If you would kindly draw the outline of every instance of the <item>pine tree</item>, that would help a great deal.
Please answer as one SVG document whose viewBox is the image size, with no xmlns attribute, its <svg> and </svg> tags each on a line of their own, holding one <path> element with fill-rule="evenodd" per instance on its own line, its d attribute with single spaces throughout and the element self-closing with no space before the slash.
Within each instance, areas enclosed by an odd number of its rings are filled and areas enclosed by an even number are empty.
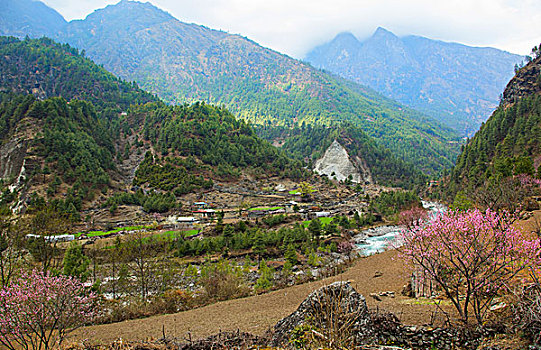
<svg viewBox="0 0 541 350">
<path fill-rule="evenodd" d="M 76 242 L 72 242 L 66 251 L 63 261 L 63 274 L 75 277 L 79 279 L 83 282 L 87 281 L 90 271 L 88 270 L 90 263 L 90 259 L 83 254 L 83 250 L 81 246 Z"/>
<path fill-rule="evenodd" d="M 297 265 L 298 263 L 297 253 L 294 245 L 290 243 L 287 247 L 284 255 L 285 259 L 292 265 Z"/>
</svg>

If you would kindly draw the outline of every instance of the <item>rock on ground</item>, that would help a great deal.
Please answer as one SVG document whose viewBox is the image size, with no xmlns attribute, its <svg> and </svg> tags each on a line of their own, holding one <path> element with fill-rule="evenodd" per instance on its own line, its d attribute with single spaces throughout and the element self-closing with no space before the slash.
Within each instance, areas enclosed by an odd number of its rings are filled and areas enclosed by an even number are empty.
<svg viewBox="0 0 541 350">
<path fill-rule="evenodd" d="M 307 318 L 320 323 L 333 322 L 341 322 L 345 321 L 340 317 L 347 317 L 348 321 L 352 321 L 352 331 L 354 328 L 356 336 L 361 336 L 363 333 L 362 329 L 371 323 L 370 314 L 367 307 L 365 298 L 352 287 L 349 282 L 339 281 L 323 287 L 311 293 L 300 305 L 296 311 L 279 321 L 273 328 L 270 342 L 272 346 L 278 346 L 287 344 L 291 333 L 295 328 L 307 322 Z M 333 325 L 327 324 L 318 324 L 318 328 L 327 328 Z"/>
</svg>

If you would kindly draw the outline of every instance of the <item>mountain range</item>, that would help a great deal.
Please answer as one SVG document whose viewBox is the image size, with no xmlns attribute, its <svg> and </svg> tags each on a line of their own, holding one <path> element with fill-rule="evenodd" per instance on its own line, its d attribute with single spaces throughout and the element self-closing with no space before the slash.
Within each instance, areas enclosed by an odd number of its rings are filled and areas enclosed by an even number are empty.
<svg viewBox="0 0 541 350">
<path fill-rule="evenodd" d="M 105 202 L 120 204 L 140 204 L 147 212 L 168 210 L 177 203 L 175 197 L 201 189 L 213 187 L 213 180 L 233 181 L 248 174 L 255 177 L 277 175 L 293 179 L 302 179 L 306 174 L 300 161 L 291 160 L 280 150 L 258 137 L 248 123 L 236 118 L 226 109 L 198 102 L 191 105 L 169 106 L 154 96 L 138 88 L 136 84 L 123 81 L 83 56 L 77 50 L 65 44 L 59 44 L 48 38 L 19 40 L 12 37 L 0 37 L 0 106 L 0 205 L 9 204 L 13 209 L 32 205 L 44 199 L 61 212 L 76 214 L 90 204 L 94 207 Z M 144 192 L 125 194 L 132 185 L 144 188 Z"/>
<path fill-rule="evenodd" d="M 95 11 L 83 20 L 72 21 L 62 27 L 53 37 L 60 42 L 65 42 L 84 51 L 86 55 L 123 79 L 136 82 L 144 89 L 159 96 L 169 103 L 193 102 L 201 100 L 225 106 L 235 115 L 256 124 L 292 126 L 296 124 L 334 124 L 347 121 L 359 126 L 379 143 L 392 151 L 398 158 L 414 163 L 421 169 L 430 173 L 451 165 L 458 152 L 457 142 L 459 135 L 431 118 L 383 96 L 368 88 L 316 69 L 311 66 L 261 46 L 244 37 L 210 29 L 206 27 L 182 22 L 151 4 L 132 1 L 123 1 Z"/>
<path fill-rule="evenodd" d="M 512 77 L 515 64 L 521 64 L 525 57 L 492 48 L 472 47 L 456 43 L 450 43 L 417 36 L 398 37 L 380 26 L 369 39 L 361 41 L 349 32 L 340 33 L 331 41 L 315 48 L 307 54 L 305 60 L 318 68 L 322 68 L 358 83 L 366 85 L 387 96 L 415 109 L 432 116 L 464 135 L 472 135 L 498 105 L 500 93 Z"/>
<path fill-rule="evenodd" d="M 28 0 L 0 0 L 0 35 L 3 36 L 30 37 L 53 36 L 61 30 L 67 23 L 63 16 L 56 11 L 40 1 Z"/>
</svg>

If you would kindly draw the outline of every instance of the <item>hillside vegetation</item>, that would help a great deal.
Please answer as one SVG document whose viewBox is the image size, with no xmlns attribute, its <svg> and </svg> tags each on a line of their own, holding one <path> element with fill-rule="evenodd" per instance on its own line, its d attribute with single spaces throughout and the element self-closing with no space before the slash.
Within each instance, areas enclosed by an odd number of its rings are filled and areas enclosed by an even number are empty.
<svg viewBox="0 0 541 350">
<path fill-rule="evenodd" d="M 172 107 L 151 105 L 135 106 L 129 111 L 131 115 L 144 118 L 142 136 L 153 144 L 153 148 L 163 157 L 159 158 L 147 156 L 136 172 L 135 184 L 150 184 L 157 188 L 168 191 L 173 190 L 178 196 L 198 187 L 211 187 L 212 183 L 209 179 L 239 178 L 244 173 L 250 173 L 261 176 L 282 176 L 294 179 L 299 179 L 306 175 L 299 161 L 293 161 L 267 142 L 260 139 L 246 122 L 237 119 L 225 109 L 199 103 L 189 106 L 185 105 Z"/>
<path fill-rule="evenodd" d="M 515 192 L 528 186 L 524 179 L 521 184 L 510 181 L 512 176 L 525 175 L 539 178 L 541 174 L 539 167 L 541 163 L 541 58 L 539 54 L 534 60 L 518 71 L 516 75 L 508 84 L 503 94 L 504 97 L 499 107 L 463 149 L 451 174 L 449 192 L 453 195 L 461 190 L 468 192 L 471 196 L 475 196 L 476 189 L 483 188 L 485 192 L 494 192 L 498 186 L 498 193 L 508 192 L 504 188 Z"/>
<path fill-rule="evenodd" d="M 13 37 L 0 37 L 0 54 L 3 58 L 0 62 L 0 91 L 22 94 L 33 94 L 41 99 L 50 97 L 61 96 L 68 101 L 72 99 L 85 100 L 92 103 L 100 112 L 112 113 L 126 110 L 132 104 L 138 104 L 158 100 L 157 98 L 138 88 L 137 84 L 123 81 L 85 57 L 84 54 L 66 44 L 59 44 L 50 39 L 44 38 L 38 39 L 20 40 Z"/>
<path fill-rule="evenodd" d="M 281 148 L 291 157 L 306 161 L 312 168 L 316 159 L 320 159 L 335 139 L 346 148 L 350 157 L 356 157 L 366 164 L 374 180 L 381 184 L 408 187 L 424 183 L 425 177 L 413 164 L 402 161 L 395 156 L 387 149 L 378 144 L 364 133 L 362 129 L 349 123 L 328 127 L 315 125 L 311 125 L 292 128 L 284 128 L 268 126 L 257 127 L 257 132 L 264 138 L 281 141 Z"/>
<path fill-rule="evenodd" d="M 107 205 L 134 204 L 143 206 L 147 211 L 166 211 L 177 206 L 175 197 L 198 190 L 211 188 L 214 180 L 234 181 L 247 174 L 255 176 L 280 176 L 298 180 L 307 176 L 300 162 L 289 159 L 285 154 L 257 136 L 249 124 L 236 118 L 224 108 L 198 103 L 191 105 L 167 106 L 155 97 L 139 89 L 136 84 L 124 82 L 86 58 L 75 49 L 44 38 L 23 40 L 1 37 L 0 42 L 0 54 L 7 58 L 0 63 L 0 143 L 4 154 L 0 163 L 3 176 L 2 187 L 19 182 L 20 174 L 24 174 L 25 183 L 19 183 L 21 199 L 34 198 L 28 203 L 40 206 L 47 202 L 53 203 L 53 208 L 76 216 L 85 205 L 103 194 L 115 197 Z M 147 194 L 117 195 L 122 186 L 117 182 L 126 178 L 125 172 L 134 173 L 133 185 L 144 187 Z M 2 198 L 4 204 L 15 205 L 18 197 L 7 190 Z M 160 195 L 164 191 L 170 192 L 168 196 Z"/>
<path fill-rule="evenodd" d="M 70 22 L 55 38 L 86 51 L 87 55 L 124 79 L 135 80 L 145 89 L 157 94 L 167 102 L 177 103 L 192 102 L 201 100 L 224 106 L 237 116 L 256 124 L 291 126 L 302 123 L 332 125 L 340 121 L 348 121 L 359 126 L 370 136 L 389 149 L 399 158 L 413 163 L 427 172 L 433 172 L 451 165 L 458 151 L 456 145 L 447 142 L 458 138 L 457 134 L 428 117 L 381 96 L 370 89 L 317 70 L 308 65 L 263 47 L 243 37 L 192 24 L 185 24 L 148 3 L 124 1 L 96 11 L 83 20 Z"/>
</svg>

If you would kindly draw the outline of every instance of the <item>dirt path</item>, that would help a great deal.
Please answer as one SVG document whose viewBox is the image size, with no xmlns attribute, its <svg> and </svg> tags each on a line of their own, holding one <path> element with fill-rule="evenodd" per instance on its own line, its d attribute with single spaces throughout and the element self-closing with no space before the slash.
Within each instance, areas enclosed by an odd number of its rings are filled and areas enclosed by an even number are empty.
<svg viewBox="0 0 541 350">
<path fill-rule="evenodd" d="M 353 266 L 341 275 L 319 281 L 291 287 L 266 294 L 222 302 L 189 311 L 106 325 L 88 327 L 78 330 L 70 337 L 73 341 L 87 339 L 92 343 L 107 343 L 120 338 L 130 340 L 144 340 L 161 338 L 163 326 L 167 336 L 182 338 L 190 332 L 193 339 L 204 337 L 225 330 L 240 330 L 258 334 L 262 334 L 279 320 L 294 311 L 310 292 L 335 280 L 350 280 L 355 288 L 366 297 L 369 307 L 395 312 L 405 324 L 421 324 L 429 322 L 431 314 L 435 309 L 434 305 L 422 304 L 400 296 L 400 292 L 407 279 L 407 273 L 402 266 L 400 260 L 396 259 L 396 252 L 387 252 L 366 258 L 359 259 Z M 369 293 L 377 293 L 383 291 L 394 291 L 398 297 L 394 298 L 383 297 L 381 302 L 369 297 Z M 376 272 L 382 273 L 380 277 L 375 277 Z"/>
</svg>

